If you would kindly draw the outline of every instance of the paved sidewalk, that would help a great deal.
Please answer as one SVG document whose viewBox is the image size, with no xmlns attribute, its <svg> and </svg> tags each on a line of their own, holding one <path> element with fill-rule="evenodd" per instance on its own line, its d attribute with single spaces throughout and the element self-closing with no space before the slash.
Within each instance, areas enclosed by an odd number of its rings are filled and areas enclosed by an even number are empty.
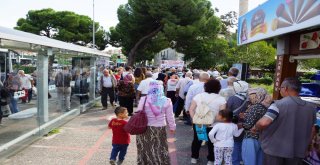
<svg viewBox="0 0 320 165">
<path fill-rule="evenodd" d="M 94 165 L 109 164 L 109 158 L 111 150 L 111 145 L 112 131 L 107 128 L 107 124 L 114 115 L 113 109 L 103 110 L 99 108 L 94 108 L 85 113 L 78 116 L 60 128 L 60 133 L 47 137 L 42 138 L 41 140 L 37 141 L 15 155 L 1 163 L 5 165 L 43 165 L 41 164 L 50 165 Z M 176 119 L 177 127 L 176 135 L 168 135 L 169 149 L 172 165 L 183 165 L 190 164 L 191 144 L 193 136 L 192 127 L 184 125 L 183 121 Z M 132 165 L 136 164 L 136 143 L 135 136 L 131 136 L 131 143 L 129 146 L 124 165 Z M 202 146 L 199 159 L 198 164 L 206 164 L 207 146 Z"/>
</svg>

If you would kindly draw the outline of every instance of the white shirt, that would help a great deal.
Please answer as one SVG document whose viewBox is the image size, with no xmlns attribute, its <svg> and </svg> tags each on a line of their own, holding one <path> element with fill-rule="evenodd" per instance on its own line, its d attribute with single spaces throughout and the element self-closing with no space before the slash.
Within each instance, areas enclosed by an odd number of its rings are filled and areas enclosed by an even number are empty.
<svg viewBox="0 0 320 165">
<path fill-rule="evenodd" d="M 103 87 L 108 88 L 112 87 L 112 83 L 111 76 L 105 77 L 104 75 L 103 77 Z"/>
<path fill-rule="evenodd" d="M 21 76 L 20 74 L 21 87 L 25 89 L 31 89 L 32 87 L 31 80 L 33 80 L 33 79 L 30 75 L 26 74 L 23 75 L 25 76 Z"/>
<path fill-rule="evenodd" d="M 214 125 L 208 136 L 209 136 L 210 140 L 213 142 L 215 147 L 233 147 L 234 145 L 234 143 L 233 136 L 238 137 L 242 133 L 243 129 L 244 128 L 242 128 L 238 130 L 238 128 L 236 124 L 232 123 L 218 123 Z"/>
<path fill-rule="evenodd" d="M 128 74 L 130 73 L 125 71 L 122 73 L 123 78 L 124 77 Z"/>
<path fill-rule="evenodd" d="M 159 72 L 155 72 L 155 74 L 154 72 L 152 77 L 155 81 L 158 77 Z"/>
<path fill-rule="evenodd" d="M 137 89 L 139 91 L 141 91 L 141 94 L 148 94 L 149 88 L 149 84 L 151 81 L 155 81 L 150 77 L 146 79 L 141 81 Z"/>
<path fill-rule="evenodd" d="M 179 79 L 179 80 L 176 86 L 176 89 L 179 89 L 179 97 L 183 99 L 185 99 L 184 92 L 184 88 L 189 81 L 193 81 L 188 77 L 184 78 Z"/>
<path fill-rule="evenodd" d="M 191 85 L 187 93 L 187 95 L 185 101 L 185 110 L 188 111 L 189 111 L 189 110 L 192 100 L 197 94 L 205 92 L 204 91 L 204 82 L 201 82 Z"/>
<path fill-rule="evenodd" d="M 167 82 L 167 91 L 176 91 L 176 86 L 178 82 L 178 80 L 176 79 L 169 79 Z"/>
</svg>

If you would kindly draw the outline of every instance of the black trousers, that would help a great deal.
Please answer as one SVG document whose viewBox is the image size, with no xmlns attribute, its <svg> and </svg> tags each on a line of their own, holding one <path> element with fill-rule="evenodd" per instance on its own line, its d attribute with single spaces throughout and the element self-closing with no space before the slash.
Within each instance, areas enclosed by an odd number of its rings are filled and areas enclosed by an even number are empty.
<svg viewBox="0 0 320 165">
<path fill-rule="evenodd" d="M 133 107 L 134 97 L 128 97 L 118 96 L 120 106 L 125 107 L 127 108 L 129 115 L 133 113 Z"/>
<path fill-rule="evenodd" d="M 194 137 L 193 142 L 192 140 L 192 145 L 191 150 L 192 154 L 191 157 L 197 159 L 199 158 L 199 152 L 201 147 L 202 141 L 198 140 L 197 134 L 195 129 L 195 125 L 193 125 Z M 213 144 L 208 137 L 207 147 L 208 145 L 208 155 L 207 157 L 208 161 L 214 161 L 214 149 Z M 207 127 L 207 134 L 209 134 L 209 132 L 210 132 L 212 128 L 211 127 Z"/>
<path fill-rule="evenodd" d="M 110 99 L 110 103 L 112 106 L 114 102 L 114 98 L 115 94 L 114 88 L 111 87 L 109 88 L 102 87 L 101 96 L 101 102 L 103 106 L 103 107 L 107 107 L 107 99 L 108 95 Z"/>
<path fill-rule="evenodd" d="M 176 100 L 175 91 L 167 91 L 167 97 L 171 99 L 173 105 L 174 103 L 175 105 Z"/>
<path fill-rule="evenodd" d="M 183 99 L 179 96 L 176 101 L 177 102 L 172 104 L 177 104 L 175 111 L 175 117 L 178 117 L 181 113 L 182 109 L 183 110 L 184 106 L 184 99 Z M 187 116 L 187 115 L 184 110 L 183 113 L 183 117 L 186 118 Z"/>
</svg>

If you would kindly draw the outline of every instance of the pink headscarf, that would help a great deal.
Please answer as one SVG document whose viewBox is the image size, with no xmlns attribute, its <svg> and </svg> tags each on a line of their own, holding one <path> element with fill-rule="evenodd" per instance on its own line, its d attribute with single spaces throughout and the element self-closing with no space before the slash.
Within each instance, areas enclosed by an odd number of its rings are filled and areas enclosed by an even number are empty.
<svg viewBox="0 0 320 165">
<path fill-rule="evenodd" d="M 132 75 L 128 74 L 123 78 L 124 84 L 128 85 L 127 84 L 131 82 L 132 82 L 133 78 Z"/>
</svg>

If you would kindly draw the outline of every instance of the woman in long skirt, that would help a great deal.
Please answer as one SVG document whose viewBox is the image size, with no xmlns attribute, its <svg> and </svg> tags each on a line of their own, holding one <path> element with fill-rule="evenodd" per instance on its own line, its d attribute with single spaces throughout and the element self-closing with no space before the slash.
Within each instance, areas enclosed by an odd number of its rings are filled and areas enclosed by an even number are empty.
<svg viewBox="0 0 320 165">
<path fill-rule="evenodd" d="M 137 148 L 138 152 L 137 164 L 142 165 L 169 165 L 170 161 L 168 149 L 166 129 L 166 125 L 168 124 L 171 133 L 175 133 L 176 126 L 174 118 L 172 103 L 170 99 L 164 96 L 163 87 L 162 81 L 154 81 L 150 82 L 150 86 L 149 91 L 147 96 L 141 98 L 137 110 L 145 110 L 148 120 L 148 126 L 146 132 L 142 134 L 136 136 L 137 142 Z"/>
</svg>

